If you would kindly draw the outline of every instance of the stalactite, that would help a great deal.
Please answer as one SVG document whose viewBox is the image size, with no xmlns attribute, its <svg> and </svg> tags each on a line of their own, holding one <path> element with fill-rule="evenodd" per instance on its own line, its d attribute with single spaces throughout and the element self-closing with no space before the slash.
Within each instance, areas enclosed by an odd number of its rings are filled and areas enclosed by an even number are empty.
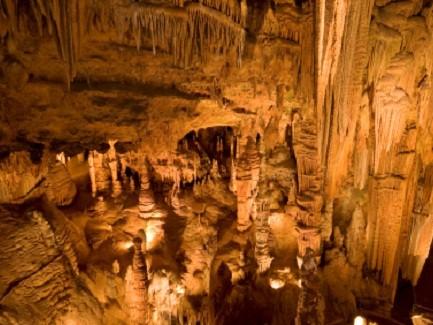
<svg viewBox="0 0 433 325">
<path fill-rule="evenodd" d="M 244 49 L 245 37 L 245 31 L 238 25 L 233 23 L 222 16 L 220 16 L 202 7 L 190 6 L 188 9 L 189 21 L 192 26 L 199 26 L 194 32 L 193 37 L 200 41 L 198 45 L 193 47 L 193 53 L 195 53 L 206 61 L 209 54 L 220 54 L 227 55 L 230 48 L 234 48 L 237 52 L 233 54 L 237 59 L 238 66 L 240 66 Z"/>
<path fill-rule="evenodd" d="M 356 187 L 360 189 L 364 189 L 366 187 L 368 178 L 369 156 L 368 147 L 368 140 L 370 128 L 370 112 L 368 95 L 364 92 L 362 103 L 360 110 L 360 115 L 358 123 L 356 136 L 355 143 L 355 152 L 357 153 L 354 157 L 354 182 Z"/>
<path fill-rule="evenodd" d="M 60 58 L 65 62 L 65 70 L 66 80 L 68 87 L 76 75 L 76 66 L 79 54 L 81 40 L 84 30 L 84 14 L 86 11 L 86 6 L 85 2 L 78 0 L 51 0 L 45 1 L 35 0 L 31 0 L 30 5 L 33 10 L 34 19 L 36 20 L 40 35 L 46 32 L 54 37 Z M 42 30 L 46 24 L 46 31 Z"/>
<path fill-rule="evenodd" d="M 418 189 L 415 196 L 415 202 L 413 210 L 412 223 L 410 226 L 410 231 L 408 240 L 407 251 L 405 252 L 401 266 L 403 277 L 411 281 L 414 286 L 416 285 L 422 271 L 425 262 L 429 255 L 430 250 L 433 238 L 433 215 L 429 208 L 433 199 L 433 165 L 428 165 L 420 176 L 420 180 L 417 185 Z"/>
<path fill-rule="evenodd" d="M 382 179 L 376 179 L 371 182 L 369 190 L 370 195 L 369 202 L 367 243 L 368 241 L 368 261 L 370 269 L 381 271 L 381 280 L 386 287 L 390 288 L 390 297 L 393 297 L 397 279 L 399 264 L 399 260 L 400 234 L 402 230 L 402 219 L 407 185 L 404 180 L 396 178 L 389 177 Z"/>
<path fill-rule="evenodd" d="M 365 68 L 368 62 L 369 29 L 374 1 L 349 2 L 337 0 L 333 2 L 319 1 L 317 18 L 319 38 L 317 44 L 319 50 L 317 64 L 317 111 L 319 138 L 321 143 L 318 148 L 320 160 L 330 166 L 340 165 L 340 168 L 328 168 L 325 177 L 327 185 L 325 189 L 327 195 L 334 196 L 337 192 L 349 171 L 353 150 L 356 127 L 364 86 L 363 80 Z"/>
<path fill-rule="evenodd" d="M 241 7 L 238 1 L 236 0 L 199 0 L 199 2 L 206 6 L 210 7 L 219 11 L 223 13 L 229 17 L 234 21 L 238 23 L 241 21 Z"/>
<path fill-rule="evenodd" d="M 124 31 L 128 30 L 127 26 L 131 26 L 138 48 L 140 48 L 143 34 L 149 36 L 152 41 L 154 53 L 159 49 L 171 53 L 174 59 L 175 64 L 184 67 L 189 66 L 197 58 L 204 62 L 208 62 L 210 54 L 220 54 L 227 55 L 232 48 L 236 49 L 235 57 L 240 65 L 245 43 L 245 33 L 244 29 L 224 15 L 214 10 L 196 3 L 190 3 L 183 9 L 164 9 L 141 5 L 117 14 L 117 21 L 120 26 L 124 26 Z"/>
<path fill-rule="evenodd" d="M 174 5 L 181 7 L 183 7 L 185 2 L 185 0 L 172 0 Z"/>
</svg>

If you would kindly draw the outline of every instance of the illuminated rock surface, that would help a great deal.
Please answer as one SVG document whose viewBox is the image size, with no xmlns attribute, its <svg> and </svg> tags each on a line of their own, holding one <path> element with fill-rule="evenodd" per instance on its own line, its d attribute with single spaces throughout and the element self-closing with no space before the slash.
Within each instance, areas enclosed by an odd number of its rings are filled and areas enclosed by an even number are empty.
<svg viewBox="0 0 433 325">
<path fill-rule="evenodd" d="M 397 324 L 429 324 L 433 323 L 432 278 L 433 204 L 433 2 L 429 0 L 109 0 L 0 0 L 0 273 L 0 324 L 275 324 L 363 324 L 393 322 Z"/>
</svg>

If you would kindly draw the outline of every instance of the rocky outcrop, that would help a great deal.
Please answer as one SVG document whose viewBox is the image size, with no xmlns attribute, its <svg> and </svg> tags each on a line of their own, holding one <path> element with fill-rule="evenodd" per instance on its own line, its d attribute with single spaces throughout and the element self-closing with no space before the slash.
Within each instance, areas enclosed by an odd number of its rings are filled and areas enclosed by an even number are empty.
<svg viewBox="0 0 433 325">
<path fill-rule="evenodd" d="M 0 303 L 2 307 L 0 318 L 1 322 L 7 324 L 28 324 L 36 322 L 67 322 L 70 318 L 85 323 L 101 324 L 101 309 L 95 299 L 85 291 L 81 290 L 80 285 L 75 277 L 67 256 L 62 254 L 51 228 L 40 214 L 27 213 L 22 211 L 9 211 L 1 208 L 1 230 L 9 235 L 2 238 L 2 250 L 0 257 L 2 262 L 1 289 Z"/>
<path fill-rule="evenodd" d="M 0 202 L 5 203 L 20 199 L 24 197 L 36 187 L 48 173 L 48 161 L 44 160 L 42 164 L 34 164 L 31 160 L 30 154 L 27 152 L 19 152 L 13 153 L 7 158 L 3 159 L 0 163 L 1 166 L 0 171 L 1 182 L 0 183 Z"/>
</svg>

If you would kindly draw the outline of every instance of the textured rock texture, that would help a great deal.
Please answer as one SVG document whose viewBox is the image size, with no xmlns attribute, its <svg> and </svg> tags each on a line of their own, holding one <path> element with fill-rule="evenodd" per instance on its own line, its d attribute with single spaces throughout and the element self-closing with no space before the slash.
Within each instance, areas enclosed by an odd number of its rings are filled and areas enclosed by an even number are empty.
<svg viewBox="0 0 433 325">
<path fill-rule="evenodd" d="M 429 0 L 137 0 L 0 0 L 0 233 L 0 323 L 11 324 L 349 324 L 358 313 L 376 322 L 429 323 L 433 302 L 423 296 L 433 287 L 427 276 L 432 255 L 433 223 L 433 2 Z"/>
</svg>

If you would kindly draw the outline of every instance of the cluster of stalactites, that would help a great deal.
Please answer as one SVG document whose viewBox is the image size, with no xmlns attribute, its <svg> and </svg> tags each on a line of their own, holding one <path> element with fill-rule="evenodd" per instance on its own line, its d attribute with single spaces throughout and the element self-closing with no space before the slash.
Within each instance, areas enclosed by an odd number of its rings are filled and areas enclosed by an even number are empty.
<svg viewBox="0 0 433 325">
<path fill-rule="evenodd" d="M 78 0 L 46 0 L 48 1 L 32 0 L 26 1 L 20 0 L 16 1 L 10 0 L 0 2 L 0 25 L 6 25 L 8 36 L 14 38 L 23 28 L 22 23 L 28 23 L 27 29 L 30 30 L 35 26 L 40 36 L 47 34 L 54 37 L 60 58 L 65 62 L 65 73 L 68 85 L 76 75 L 76 63 L 78 58 L 81 39 L 85 29 L 84 22 L 84 17 L 86 10 L 85 2 Z M 24 22 L 24 11 L 27 15 L 27 21 Z M 21 9 L 25 7 L 27 11 Z"/>
<path fill-rule="evenodd" d="M 229 17 L 234 21 L 238 23 L 242 22 L 241 21 L 241 13 L 242 5 L 243 7 L 245 1 L 242 1 L 242 3 L 238 3 L 240 2 L 236 0 L 200 0 L 198 1 L 206 6 L 207 6 L 217 10 L 223 13 Z"/>
<path fill-rule="evenodd" d="M 190 3 L 186 5 L 183 0 L 174 0 L 174 4 L 182 8 L 167 8 L 152 6 L 147 6 L 141 3 L 128 7 L 120 7 L 116 11 L 113 3 L 103 4 L 98 1 L 88 2 L 79 0 L 50 0 L 46 1 L 30 0 L 27 7 L 26 16 L 30 30 L 30 21 L 34 21 L 40 35 L 47 34 L 54 37 L 60 58 L 65 62 L 65 73 L 68 86 L 76 76 L 80 45 L 84 32 L 92 29 L 105 30 L 112 27 L 120 29 L 123 36 L 131 27 L 139 49 L 144 35 L 151 37 L 154 54 L 158 48 L 173 54 L 175 64 L 183 67 L 189 66 L 196 57 L 203 62 L 208 61 L 210 54 L 221 54 L 226 55 L 234 49 L 238 64 L 240 65 L 245 39 L 245 31 L 238 22 L 246 20 L 245 15 L 241 16 L 241 7 L 247 6 L 243 1 L 241 6 L 235 0 L 204 0 L 199 3 Z M 0 38 L 7 34 L 12 37 L 19 32 L 18 22 L 23 20 L 18 9 L 21 1 L 7 0 L 0 2 Z"/>
<path fill-rule="evenodd" d="M 109 149 L 105 154 L 100 153 L 95 150 L 89 152 L 88 161 L 92 192 L 94 197 L 99 192 L 106 192 L 111 189 L 113 197 L 117 197 L 122 191 L 122 185 L 119 178 L 120 161 L 115 148 L 116 140 L 109 140 Z M 127 180 L 124 170 L 122 170 L 122 177 Z"/>
<path fill-rule="evenodd" d="M 245 30 L 239 25 L 225 15 L 208 7 L 195 3 L 191 3 L 183 9 L 171 9 L 140 5 L 119 11 L 116 15 L 116 25 L 119 25 L 124 32 L 132 30 L 138 50 L 141 48 L 143 37 L 147 36 L 151 39 L 154 55 L 158 49 L 172 54 L 176 65 L 186 67 L 192 64 L 194 60 L 198 59 L 202 62 L 208 62 L 210 54 L 223 55 L 235 55 L 240 66 L 245 40 Z"/>
</svg>

